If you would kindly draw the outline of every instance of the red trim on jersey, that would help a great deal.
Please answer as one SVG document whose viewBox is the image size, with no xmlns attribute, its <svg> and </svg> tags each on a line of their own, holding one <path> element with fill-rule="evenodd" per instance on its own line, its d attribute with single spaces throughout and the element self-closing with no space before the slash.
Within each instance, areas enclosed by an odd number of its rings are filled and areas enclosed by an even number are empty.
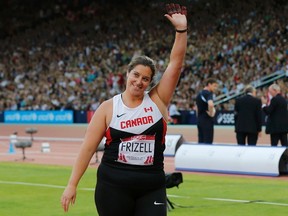
<svg viewBox="0 0 288 216">
<path fill-rule="evenodd" d="M 112 140 L 110 128 L 109 127 L 107 131 L 106 129 L 105 135 L 106 139 L 106 144 L 109 145 L 110 145 L 110 144 Z"/>
<path fill-rule="evenodd" d="M 165 137 L 167 130 L 167 124 L 165 120 L 163 119 L 165 118 L 162 118 L 163 126 L 163 131 L 162 144 L 166 143 L 165 142 Z"/>
</svg>

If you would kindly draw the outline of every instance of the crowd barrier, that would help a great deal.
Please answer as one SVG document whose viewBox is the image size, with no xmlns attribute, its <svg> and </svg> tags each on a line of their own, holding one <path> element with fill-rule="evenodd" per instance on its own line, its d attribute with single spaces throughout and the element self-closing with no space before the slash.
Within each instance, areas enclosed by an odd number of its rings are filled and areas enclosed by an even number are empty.
<svg viewBox="0 0 288 216">
<path fill-rule="evenodd" d="M 175 156 L 176 153 L 181 144 L 185 141 L 182 135 L 180 134 L 167 134 L 165 137 L 165 143 L 166 147 L 164 152 L 164 156 Z"/>
<path fill-rule="evenodd" d="M 4 111 L 0 111 L 0 123 L 3 123 L 4 121 Z"/>
<path fill-rule="evenodd" d="M 67 110 L 63 111 L 4 111 L 4 123 L 19 124 L 70 124 L 74 123 L 74 120 L 73 111 Z"/>
<path fill-rule="evenodd" d="M 93 115 L 94 111 L 78 111 L 65 110 L 61 111 L 4 111 L 0 112 L 0 123 L 12 123 L 23 124 L 27 123 L 32 124 L 30 123 L 37 124 L 60 124 L 85 123 L 89 123 Z M 214 118 L 215 125 L 234 125 L 234 111 L 218 111 Z M 197 125 L 197 116 L 195 111 L 189 111 L 183 110 L 185 111 L 181 111 L 181 124 L 190 125 Z M 264 125 L 265 120 L 265 116 L 263 113 L 263 124 Z"/>
<path fill-rule="evenodd" d="M 288 149 L 285 147 L 242 146 L 234 145 L 216 145 L 183 143 L 176 152 L 175 159 L 175 169 L 179 171 L 187 171 L 204 172 L 217 173 L 240 174 L 268 176 L 288 175 Z"/>
</svg>

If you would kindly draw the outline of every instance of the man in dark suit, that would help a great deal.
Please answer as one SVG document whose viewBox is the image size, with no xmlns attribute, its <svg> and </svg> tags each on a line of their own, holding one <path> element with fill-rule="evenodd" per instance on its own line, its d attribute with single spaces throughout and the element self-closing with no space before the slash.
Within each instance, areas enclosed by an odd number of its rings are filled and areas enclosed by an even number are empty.
<svg viewBox="0 0 288 216">
<path fill-rule="evenodd" d="M 275 84 L 271 84 L 273 85 L 270 85 L 268 91 L 272 98 L 269 105 L 268 106 L 267 101 L 263 96 L 262 99 L 263 109 L 264 113 L 268 116 L 266 124 L 266 133 L 271 135 L 270 136 L 271 140 L 271 145 L 273 146 L 277 146 L 279 141 L 280 141 L 282 146 L 288 146 L 287 140 L 288 126 L 288 117 L 287 102 L 284 97 L 280 94 L 280 89 L 279 85 Z"/>
<path fill-rule="evenodd" d="M 205 83 L 205 86 L 203 90 L 199 92 L 196 98 L 197 112 L 197 119 L 198 139 L 198 143 L 212 144 L 213 142 L 214 130 L 214 122 L 215 110 L 213 100 L 213 93 L 217 90 L 218 86 L 218 83 L 216 79 L 212 78 L 208 78 Z"/>
<path fill-rule="evenodd" d="M 256 98 L 256 90 L 252 85 L 247 85 L 244 90 L 245 95 L 237 99 L 235 105 L 235 127 L 236 137 L 238 145 L 245 145 L 247 140 L 247 144 L 255 146 L 258 139 L 258 135 L 262 134 L 261 133 L 262 121 L 261 99 Z"/>
</svg>

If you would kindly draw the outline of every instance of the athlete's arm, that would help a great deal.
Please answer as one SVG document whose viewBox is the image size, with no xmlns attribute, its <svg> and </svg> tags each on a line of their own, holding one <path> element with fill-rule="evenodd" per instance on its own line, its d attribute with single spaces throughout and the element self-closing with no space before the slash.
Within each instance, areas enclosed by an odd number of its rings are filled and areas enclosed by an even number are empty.
<svg viewBox="0 0 288 216">
<path fill-rule="evenodd" d="M 168 107 L 179 79 L 181 70 L 185 56 L 186 52 L 187 42 L 187 31 L 182 33 L 176 32 L 173 46 L 171 51 L 169 63 L 160 81 L 152 90 L 152 94 L 157 94 L 161 101 Z M 187 30 L 186 7 L 181 7 L 177 4 L 170 4 L 171 8 L 167 10 L 169 14 L 165 14 L 165 17 L 171 22 L 175 29 L 180 30 Z"/>
<path fill-rule="evenodd" d="M 112 105 L 112 101 L 110 100 L 102 103 L 99 107 L 95 112 L 89 124 L 85 134 L 84 140 L 80 148 L 80 150 L 72 170 L 72 172 L 66 188 L 62 195 L 61 199 L 62 207 L 66 213 L 67 212 L 70 204 L 75 204 L 77 186 L 80 180 L 87 168 L 89 164 L 92 157 L 96 151 L 105 133 L 107 126 L 107 119 L 106 117 L 108 113 L 110 113 Z"/>
</svg>

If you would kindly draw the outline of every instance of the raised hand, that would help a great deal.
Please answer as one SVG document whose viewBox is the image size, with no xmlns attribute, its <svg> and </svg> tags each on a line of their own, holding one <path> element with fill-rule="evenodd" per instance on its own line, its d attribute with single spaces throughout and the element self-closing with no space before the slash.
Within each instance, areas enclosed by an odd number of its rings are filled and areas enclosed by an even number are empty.
<svg viewBox="0 0 288 216">
<path fill-rule="evenodd" d="M 186 16 L 187 16 L 187 10 L 185 6 L 180 6 L 179 4 L 175 4 L 171 3 L 172 4 L 166 4 L 166 8 L 167 12 L 171 17 L 172 15 L 172 14 L 176 13 L 180 13 Z"/>
<path fill-rule="evenodd" d="M 166 13 L 165 16 L 171 23 L 172 23 L 175 28 L 177 32 L 186 32 L 187 30 L 187 21 L 186 17 L 187 13 L 187 10 L 185 6 L 180 6 L 179 4 L 175 4 L 171 3 L 172 4 L 166 4 L 167 15 Z"/>
</svg>

